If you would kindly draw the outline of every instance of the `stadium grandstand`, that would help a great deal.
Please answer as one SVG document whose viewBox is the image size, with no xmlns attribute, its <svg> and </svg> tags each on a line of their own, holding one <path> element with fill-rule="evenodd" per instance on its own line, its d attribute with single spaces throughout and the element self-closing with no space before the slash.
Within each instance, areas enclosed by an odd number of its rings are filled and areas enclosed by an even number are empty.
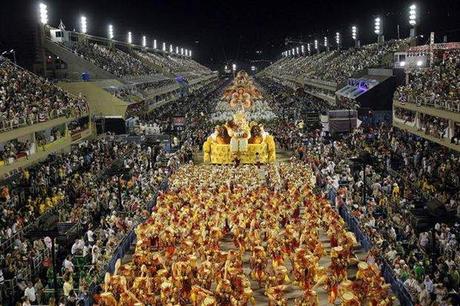
<svg viewBox="0 0 460 306">
<path fill-rule="evenodd" d="M 460 304 L 460 46 L 450 6 L 423 4 L 382 3 L 381 16 L 373 15 L 372 41 L 358 23 L 350 26 L 349 34 L 329 31 L 345 21 L 376 11 L 358 3 L 347 3 L 345 8 L 331 0 L 318 3 L 317 13 L 310 4 L 240 3 L 156 3 L 141 0 L 131 7 L 121 0 L 64 2 L 50 1 L 31 4 L 33 28 L 13 21 L 23 19 L 24 11 L 13 9 L 17 3 L 4 4 L 8 16 L 0 18 L 0 31 L 16 37 L 11 41 L 0 39 L 0 305 L 41 306 L 89 306 L 190 305 L 194 306 L 259 305 L 280 306 L 359 305 L 447 306 Z M 81 4 L 90 13 L 78 15 L 76 30 L 64 24 Z M 294 19 L 315 33 L 288 36 Z M 182 45 L 148 35 L 152 25 L 165 36 L 184 41 Z M 106 14 L 115 19 L 101 31 L 94 24 L 105 22 Z M 24 51 L 14 45 L 21 38 Z M 421 20 L 429 15 L 431 22 Z"/>
</svg>

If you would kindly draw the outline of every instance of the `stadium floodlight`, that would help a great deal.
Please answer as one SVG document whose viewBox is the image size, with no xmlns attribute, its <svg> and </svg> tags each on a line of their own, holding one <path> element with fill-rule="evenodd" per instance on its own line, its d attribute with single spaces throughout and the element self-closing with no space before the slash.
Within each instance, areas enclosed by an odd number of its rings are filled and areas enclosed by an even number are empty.
<svg viewBox="0 0 460 306">
<path fill-rule="evenodd" d="M 304 45 L 301 45 L 301 53 L 304 54 L 305 53 L 305 49 Z"/>
<path fill-rule="evenodd" d="M 171 43 L 169 47 L 169 52 L 172 53 L 173 53 L 173 46 Z"/>
<path fill-rule="evenodd" d="M 153 41 L 153 48 L 156 49 L 157 49 L 157 41 L 155 38 Z"/>
<path fill-rule="evenodd" d="M 81 16 L 80 23 L 81 29 L 81 33 L 86 34 L 87 32 L 87 18 L 85 16 Z"/>
<path fill-rule="evenodd" d="M 416 6 L 417 5 L 413 4 L 409 7 L 409 24 L 413 27 L 415 26 L 417 22 Z"/>
<path fill-rule="evenodd" d="M 182 47 L 180 50 L 180 55 L 184 55 L 184 50 Z"/>
<path fill-rule="evenodd" d="M 47 5 L 43 3 L 40 3 L 39 6 L 39 12 L 40 22 L 42 25 L 46 25 L 48 22 L 48 14 Z"/>
<path fill-rule="evenodd" d="M 296 54 L 299 55 L 299 47 L 296 47 Z"/>
<path fill-rule="evenodd" d="M 189 50 L 187 49 L 185 49 L 185 56 L 188 56 L 189 54 Z"/>
<path fill-rule="evenodd" d="M 192 55 L 192 50 L 189 50 L 189 56 L 191 59 Z"/>
<path fill-rule="evenodd" d="M 307 45 L 307 50 L 310 55 L 311 50 L 311 46 L 309 42 Z"/>
<path fill-rule="evenodd" d="M 352 38 L 353 40 L 357 40 L 358 32 L 358 28 L 356 26 L 352 26 Z"/>
<path fill-rule="evenodd" d="M 328 41 L 327 37 L 324 37 L 324 47 L 326 47 L 327 49 L 328 45 Z"/>
<path fill-rule="evenodd" d="M 145 48 L 147 45 L 146 37 L 145 34 L 142 38 L 142 46 Z"/>
<path fill-rule="evenodd" d="M 162 51 L 165 52 L 166 52 L 166 44 L 167 43 L 163 42 L 162 47 Z"/>
<path fill-rule="evenodd" d="M 128 44 L 132 44 L 132 33 L 130 32 L 128 32 Z"/>
<path fill-rule="evenodd" d="M 232 70 L 235 71 L 236 71 L 236 64 L 232 64 Z"/>
<path fill-rule="evenodd" d="M 114 37 L 113 25 L 110 24 L 108 27 L 108 37 L 111 41 Z"/>
<path fill-rule="evenodd" d="M 378 35 L 381 35 L 382 33 L 382 22 L 380 17 L 376 17 L 374 21 L 374 33 Z"/>
<path fill-rule="evenodd" d="M 295 48 L 292 48 L 291 52 L 294 57 L 295 54 Z"/>
<path fill-rule="evenodd" d="M 336 43 L 338 47 L 340 44 L 340 33 L 338 32 L 336 32 Z"/>
<path fill-rule="evenodd" d="M 175 49 L 175 54 L 179 54 L 179 48 L 177 45 Z"/>
<path fill-rule="evenodd" d="M 314 46 L 317 51 L 318 49 L 318 40 L 314 40 Z"/>
</svg>

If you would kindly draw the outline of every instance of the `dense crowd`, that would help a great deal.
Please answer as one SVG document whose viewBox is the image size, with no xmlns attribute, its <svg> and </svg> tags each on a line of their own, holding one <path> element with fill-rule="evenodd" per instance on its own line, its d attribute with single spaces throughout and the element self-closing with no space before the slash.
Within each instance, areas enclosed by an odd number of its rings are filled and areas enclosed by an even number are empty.
<svg viewBox="0 0 460 306">
<path fill-rule="evenodd" d="M 50 82 L 27 71 L 13 64 L 0 56 L 0 130 L 7 130 L 12 129 L 26 125 L 30 125 L 63 116 L 71 116 L 78 117 L 88 112 L 88 104 L 84 98 L 72 96 Z"/>
<path fill-rule="evenodd" d="M 316 169 L 318 185 L 323 185 L 325 191 L 335 202 L 338 207 L 345 206 L 359 221 L 360 227 L 373 243 L 371 254 L 389 263 L 398 279 L 402 282 L 414 301 L 424 305 L 450 305 L 458 302 L 458 291 L 460 286 L 458 235 L 460 231 L 460 195 L 459 158 L 458 154 L 453 154 L 406 133 L 385 127 L 373 130 L 356 130 L 353 136 L 340 140 L 330 140 L 321 136 L 320 132 L 312 133 L 306 143 L 297 147 L 298 154 Z M 439 201 L 451 217 L 449 224 L 439 221 L 435 226 L 436 262 L 430 261 L 433 243 L 430 231 L 425 229 L 418 234 L 411 221 L 414 217 L 414 209 L 418 208 L 421 194 L 429 201 Z M 375 166 L 367 165 L 365 170 L 356 168 L 350 158 L 358 156 L 360 152 L 369 152 L 379 160 Z M 401 168 L 396 171 L 385 171 L 392 168 L 392 159 L 401 159 Z M 363 201 L 362 194 L 363 184 L 366 184 L 366 196 Z M 363 171 L 366 171 L 366 182 L 363 181 Z M 409 175 L 399 175 L 404 172 Z"/>
<path fill-rule="evenodd" d="M 121 77 L 129 75 L 134 75 L 136 76 L 141 75 L 154 74 L 158 72 L 150 66 L 145 65 L 142 61 L 136 58 L 128 53 L 116 48 L 112 48 L 95 43 L 85 42 L 79 42 L 74 45 L 73 50 L 76 54 L 84 58 L 99 67 L 113 74 L 118 77 Z"/>
<path fill-rule="evenodd" d="M 189 58 L 183 57 L 164 56 L 159 54 L 139 51 L 134 51 L 134 54 L 138 57 L 155 66 L 160 68 L 163 71 L 177 74 L 185 72 L 192 72 L 202 74 L 211 72 L 211 70 L 204 66 Z"/>
<path fill-rule="evenodd" d="M 33 276 L 40 276 L 42 285 L 46 288 L 53 288 L 51 266 L 46 272 L 42 272 L 50 252 L 49 238 L 39 239 L 27 239 L 25 235 L 38 220 L 49 218 L 55 208 L 60 223 L 70 223 L 77 227 L 82 236 L 77 238 L 71 248 L 68 244 L 59 246 L 57 254 L 66 258 L 58 259 L 58 268 L 62 264 L 63 268 L 57 271 L 62 282 L 64 297 L 68 298 L 71 290 L 84 296 L 88 289 L 89 284 L 98 279 L 105 266 L 128 231 L 141 221 L 155 192 L 168 174 L 174 171 L 178 164 L 190 159 L 190 150 L 185 146 L 173 155 L 169 155 L 158 148 L 146 147 L 139 144 L 131 144 L 108 137 L 81 144 L 72 153 L 58 156 L 54 159 L 43 163 L 31 170 L 26 169 L 18 179 L 20 183 L 11 189 L 5 184 L 2 195 L 2 250 L 1 271 L 6 281 L 13 279 L 17 286 L 16 290 L 21 294 L 21 284 Z M 107 170 L 114 166 L 117 160 L 122 160 L 123 169 L 114 174 Z"/>
<path fill-rule="evenodd" d="M 427 68 L 419 68 L 409 72 L 409 79 L 408 84 L 398 87 L 395 93 L 395 99 L 401 102 L 414 103 L 418 105 L 426 105 L 444 109 L 456 112 L 460 112 L 460 50 L 452 50 L 443 52 L 437 53 L 431 66 Z"/>
<path fill-rule="evenodd" d="M 269 74 L 276 76 L 288 75 L 297 77 L 300 76 L 311 79 L 316 79 L 340 84 L 344 82 L 355 73 L 370 67 L 383 66 L 389 66 L 392 62 L 388 60 L 388 56 L 398 51 L 402 51 L 408 48 L 409 44 L 409 40 L 391 40 L 382 44 L 375 43 L 358 48 L 353 48 L 346 50 L 335 50 L 322 52 L 308 56 L 300 56 L 284 57 L 265 70 Z"/>
<path fill-rule="evenodd" d="M 416 112 L 401 108 L 394 107 L 394 117 L 403 121 L 405 125 L 406 124 L 408 123 L 412 124 L 415 123 L 415 113 Z"/>
<path fill-rule="evenodd" d="M 316 130 L 306 130 L 292 122 L 276 129 L 277 143 L 296 152 L 297 156 L 310 164 L 315 171 L 318 185 L 337 207 L 344 207 L 358 220 L 360 228 L 371 240 L 373 247 L 370 252 L 370 260 L 387 261 L 398 279 L 408 291 L 413 302 L 422 305 L 455 305 L 459 303 L 460 267 L 459 255 L 460 213 L 460 156 L 455 153 L 406 132 L 383 125 L 376 128 L 371 127 L 358 129 L 351 135 L 340 138 L 332 138 L 326 133 Z M 447 211 L 447 219 L 438 219 L 434 223 L 434 245 L 431 229 L 426 227 L 417 230 L 413 222 L 416 215 L 427 211 L 426 201 L 435 201 Z M 363 170 L 353 158 L 358 156 L 366 151 L 377 160 L 373 165 L 369 165 Z M 435 130 L 444 130 L 446 125 L 431 118 L 420 118 L 426 124 L 441 126 Z M 401 109 L 396 115 L 400 119 L 408 121 L 414 120 L 414 115 Z M 362 197 L 363 183 L 366 187 L 366 198 Z M 363 171 L 366 172 L 366 182 L 363 181 Z M 303 106 L 296 103 L 297 108 L 301 110 Z M 436 257 L 432 259 L 433 246 Z"/>
</svg>

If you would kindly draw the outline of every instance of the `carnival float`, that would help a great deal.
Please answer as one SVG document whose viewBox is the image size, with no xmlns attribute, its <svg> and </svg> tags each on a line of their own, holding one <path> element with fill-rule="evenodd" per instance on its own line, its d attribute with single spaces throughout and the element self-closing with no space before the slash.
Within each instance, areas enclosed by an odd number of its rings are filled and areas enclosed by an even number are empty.
<svg viewBox="0 0 460 306">
<path fill-rule="evenodd" d="M 213 164 L 228 164 L 237 162 L 245 164 L 266 163 L 270 163 L 276 161 L 276 150 L 274 138 L 264 130 L 263 124 L 253 121 L 248 121 L 248 112 L 252 109 L 254 102 L 262 100 L 262 95 L 245 71 L 239 71 L 232 83 L 225 91 L 222 98 L 222 102 L 226 102 L 233 111 L 232 118 L 223 124 L 216 126 L 213 134 L 211 134 L 203 145 L 204 161 Z"/>
</svg>

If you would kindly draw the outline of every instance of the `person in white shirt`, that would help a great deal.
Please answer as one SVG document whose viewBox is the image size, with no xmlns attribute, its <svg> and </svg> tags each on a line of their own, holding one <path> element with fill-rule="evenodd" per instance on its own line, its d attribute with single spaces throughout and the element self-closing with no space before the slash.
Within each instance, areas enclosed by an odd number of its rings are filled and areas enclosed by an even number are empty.
<svg viewBox="0 0 460 306">
<path fill-rule="evenodd" d="M 73 255 L 78 254 L 82 254 L 84 246 L 84 244 L 83 240 L 79 239 L 78 238 L 72 246 L 71 251 L 72 256 Z"/>
<path fill-rule="evenodd" d="M 94 244 L 94 233 L 91 229 L 91 225 L 90 227 L 86 233 L 86 237 L 89 244 L 92 245 Z"/>
<path fill-rule="evenodd" d="M 63 265 L 66 271 L 73 272 L 74 270 L 74 266 L 72 262 L 72 258 L 69 254 L 69 256 L 67 256 L 63 263 Z"/>
<path fill-rule="evenodd" d="M 98 245 L 96 243 L 92 248 L 91 252 L 92 256 L 92 264 L 96 264 L 99 258 L 100 254 L 100 249 Z"/>
<path fill-rule="evenodd" d="M 28 298 L 28 300 L 32 303 L 34 303 L 36 299 L 36 294 L 35 289 L 30 281 L 29 283 L 28 281 L 27 287 L 24 291 L 24 296 Z"/>
</svg>

